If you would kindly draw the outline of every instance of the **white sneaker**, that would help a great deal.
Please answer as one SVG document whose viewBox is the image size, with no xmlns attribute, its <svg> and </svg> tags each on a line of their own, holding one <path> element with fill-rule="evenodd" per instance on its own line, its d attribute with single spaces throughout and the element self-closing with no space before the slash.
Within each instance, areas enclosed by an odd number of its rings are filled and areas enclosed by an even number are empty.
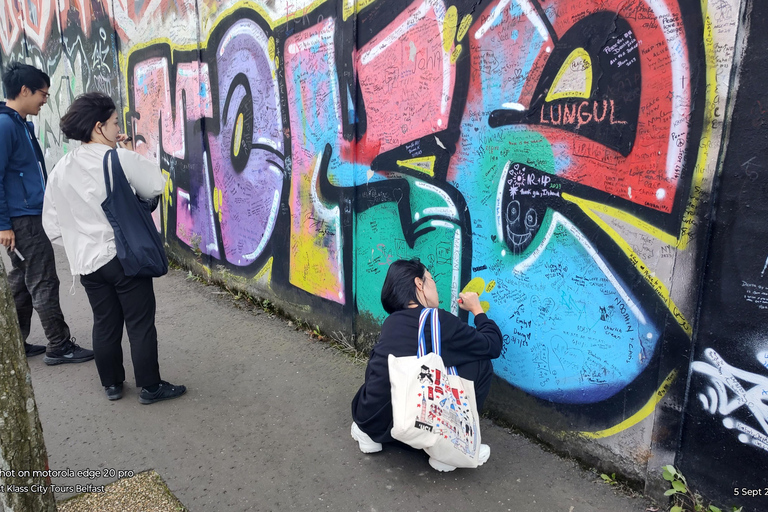
<svg viewBox="0 0 768 512">
<path fill-rule="evenodd" d="M 441 472 L 449 472 L 454 470 L 457 468 L 455 466 L 451 466 L 431 457 L 430 456 L 429 462 L 430 466 L 434 469 Z M 478 460 L 478 467 L 483 464 L 489 459 L 491 452 L 489 445 L 481 444 L 479 451 Z"/>
<path fill-rule="evenodd" d="M 351 436 L 358 442 L 360 451 L 367 454 L 374 453 L 382 451 L 383 447 L 381 443 L 375 442 L 353 422 L 351 426 Z"/>
</svg>

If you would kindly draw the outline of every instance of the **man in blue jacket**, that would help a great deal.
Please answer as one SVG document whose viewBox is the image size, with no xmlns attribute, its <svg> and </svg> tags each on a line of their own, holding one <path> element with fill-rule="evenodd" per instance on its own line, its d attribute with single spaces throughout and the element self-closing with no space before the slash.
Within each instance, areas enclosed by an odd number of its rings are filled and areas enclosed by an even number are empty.
<svg viewBox="0 0 768 512">
<path fill-rule="evenodd" d="M 42 227 L 42 207 L 47 176 L 43 154 L 35 136 L 32 123 L 26 121 L 28 115 L 38 115 L 49 95 L 50 80 L 47 74 L 29 65 L 12 63 L 3 75 L 3 82 L 7 103 L 0 102 L 0 243 L 8 249 L 12 264 L 8 277 L 14 298 L 27 356 L 37 355 L 46 351 L 45 364 L 78 363 L 93 359 L 93 352 L 75 344 L 59 304 L 59 280 L 57 276 L 53 248 Z M 47 347 L 27 344 L 33 310 L 37 311 L 48 342 Z"/>
</svg>

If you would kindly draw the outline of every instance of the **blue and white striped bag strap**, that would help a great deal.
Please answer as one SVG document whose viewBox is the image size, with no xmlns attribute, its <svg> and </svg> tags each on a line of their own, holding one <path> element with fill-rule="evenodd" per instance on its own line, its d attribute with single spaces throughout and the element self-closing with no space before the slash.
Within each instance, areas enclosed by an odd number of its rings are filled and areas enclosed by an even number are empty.
<svg viewBox="0 0 768 512">
<path fill-rule="evenodd" d="M 426 308 L 421 311 L 419 319 L 418 342 L 418 352 L 417 356 L 420 358 L 426 355 L 426 348 L 424 332 L 427 317 L 432 310 Z"/>
<path fill-rule="evenodd" d="M 438 310 L 437 308 L 431 309 L 432 315 L 431 324 L 433 347 L 433 351 L 438 355 L 442 357 L 442 344 L 440 324 Z M 452 366 L 445 369 L 451 375 L 457 375 L 456 367 Z"/>
<path fill-rule="evenodd" d="M 423 357 L 426 353 L 426 346 L 424 330 L 426 323 L 427 317 L 431 315 L 432 348 L 434 353 L 441 356 L 442 346 L 440 323 L 439 316 L 437 308 L 425 308 L 421 311 L 419 320 L 418 353 L 418 357 Z M 451 375 L 457 375 L 456 367 L 449 367 L 445 370 Z"/>
</svg>

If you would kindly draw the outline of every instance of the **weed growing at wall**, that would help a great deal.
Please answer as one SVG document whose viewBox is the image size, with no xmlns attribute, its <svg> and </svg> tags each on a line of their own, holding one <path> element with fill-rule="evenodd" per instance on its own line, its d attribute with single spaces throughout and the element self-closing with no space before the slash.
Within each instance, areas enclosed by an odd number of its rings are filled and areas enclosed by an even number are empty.
<svg viewBox="0 0 768 512">
<path fill-rule="evenodd" d="M 672 496 L 672 505 L 669 512 L 722 512 L 721 509 L 711 504 L 705 505 L 704 500 L 700 494 L 688 486 L 686 478 L 672 465 L 663 466 L 663 478 L 671 483 L 672 488 L 665 492 L 665 496 Z M 741 512 L 742 507 L 731 507 L 731 512 Z"/>
</svg>

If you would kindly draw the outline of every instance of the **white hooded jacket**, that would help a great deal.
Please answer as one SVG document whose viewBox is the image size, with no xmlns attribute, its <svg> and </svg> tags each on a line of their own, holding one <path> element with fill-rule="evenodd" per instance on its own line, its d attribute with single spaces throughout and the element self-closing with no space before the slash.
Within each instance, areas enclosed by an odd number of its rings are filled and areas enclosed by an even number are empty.
<svg viewBox="0 0 768 512">
<path fill-rule="evenodd" d="M 44 230 L 52 243 L 64 246 L 70 265 L 72 275 L 85 275 L 93 273 L 113 259 L 116 255 L 114 232 L 101 206 L 107 196 L 103 170 L 103 159 L 110 146 L 98 143 L 83 144 L 64 156 L 51 171 L 45 192 L 42 216 Z M 158 196 L 165 188 L 166 178 L 156 163 L 133 151 L 118 147 L 117 153 L 128 182 L 139 196 L 148 199 Z"/>
</svg>

